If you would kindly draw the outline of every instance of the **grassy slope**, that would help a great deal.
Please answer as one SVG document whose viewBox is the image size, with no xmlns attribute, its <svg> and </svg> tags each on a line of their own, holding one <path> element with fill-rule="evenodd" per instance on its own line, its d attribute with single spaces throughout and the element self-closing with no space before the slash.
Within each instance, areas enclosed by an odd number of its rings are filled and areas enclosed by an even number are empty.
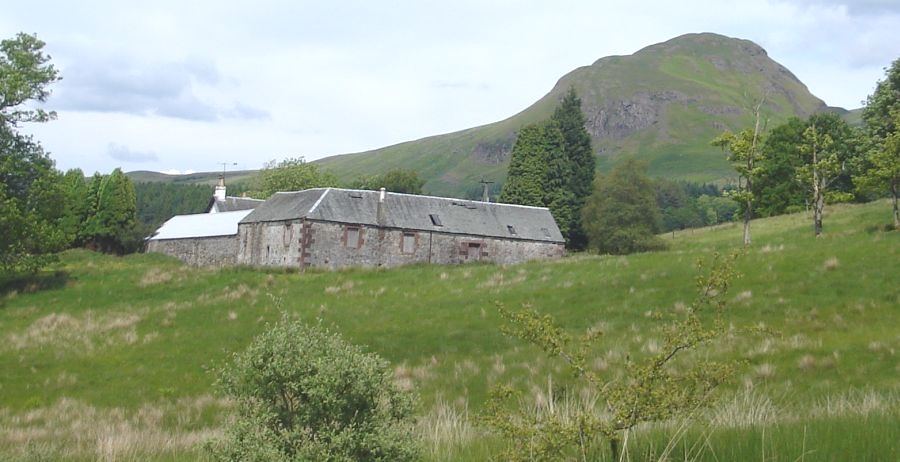
<svg viewBox="0 0 900 462">
<path fill-rule="evenodd" d="M 767 103 L 763 110 L 771 127 L 793 115 L 806 116 L 824 107 L 822 101 L 810 94 L 807 88 L 786 70 L 763 55 L 751 42 L 709 34 L 691 34 L 640 50 L 633 55 L 602 58 L 592 65 L 577 69 L 562 78 L 547 95 L 525 110 L 501 122 L 361 153 L 330 157 L 317 162 L 346 178 L 396 167 L 413 168 L 428 180 L 424 188 L 432 194 L 455 196 L 467 190 L 482 177 L 503 181 L 507 164 L 489 165 L 471 155 L 479 143 L 491 144 L 512 137 L 520 127 L 549 117 L 559 98 L 573 85 L 578 92 L 587 113 L 612 102 L 627 101 L 638 93 L 679 92 L 689 100 L 671 103 L 657 122 L 622 139 L 594 138 L 594 149 L 608 154 L 601 155 L 599 168 L 604 171 L 623 156 L 636 156 L 649 161 L 652 174 L 699 181 L 724 180 L 734 174 L 719 150 L 710 146 L 708 142 L 725 128 L 740 129 L 750 124 L 749 110 L 764 91 L 768 92 Z M 729 109 L 721 113 L 714 112 L 724 108 Z"/>
<path fill-rule="evenodd" d="M 740 227 L 728 226 L 667 236 L 674 248 L 667 252 L 620 257 L 576 256 L 559 262 L 500 267 L 481 265 L 458 267 L 424 266 L 391 270 L 353 270 L 331 273 L 284 273 L 243 269 L 193 269 L 160 255 L 134 255 L 118 259 L 78 250 L 65 254 L 55 276 L 43 279 L 44 289 L 21 287 L 4 295 L 0 309 L 0 436 L 0 453 L 21 454 L 25 441 L 51 437 L 51 454 L 96 454 L 91 441 L 75 437 L 84 421 L 100 422 L 97 439 L 110 433 L 156 435 L 167 444 L 146 447 L 123 436 L 108 444 L 119 457 L 177 457 L 216 428 L 221 403 L 209 397 L 213 376 L 206 369 L 222 363 L 231 352 L 240 350 L 283 310 L 311 321 L 317 318 L 393 362 L 399 379 L 411 381 L 422 395 L 422 414 L 429 414 L 441 403 L 478 410 L 490 383 L 511 382 L 527 390 L 546 386 L 547 375 L 559 369 L 529 347 L 500 335 L 495 301 L 514 307 L 526 304 L 553 315 L 566 327 L 578 330 L 601 323 L 614 356 L 648 347 L 653 338 L 647 311 L 666 309 L 692 298 L 693 263 L 697 258 L 732 248 L 740 239 Z M 900 300 L 896 276 L 900 267 L 900 233 L 875 230 L 889 216 L 887 203 L 829 208 L 825 237 L 813 240 L 809 219 L 802 214 L 754 221 L 754 245 L 738 265 L 744 276 L 734 284 L 733 320 L 737 324 L 764 324 L 780 333 L 769 339 L 754 339 L 715 354 L 744 357 L 750 362 L 734 387 L 758 389 L 788 409 L 803 409 L 856 388 L 897 394 Z"/>
<path fill-rule="evenodd" d="M 167 183 L 202 184 L 215 185 L 221 172 L 198 172 L 190 174 L 176 175 L 172 175 L 151 171 L 133 171 L 126 174 L 134 182 L 158 182 Z M 227 171 L 227 179 L 229 183 L 233 183 L 248 180 L 257 174 L 256 170 Z"/>
</svg>

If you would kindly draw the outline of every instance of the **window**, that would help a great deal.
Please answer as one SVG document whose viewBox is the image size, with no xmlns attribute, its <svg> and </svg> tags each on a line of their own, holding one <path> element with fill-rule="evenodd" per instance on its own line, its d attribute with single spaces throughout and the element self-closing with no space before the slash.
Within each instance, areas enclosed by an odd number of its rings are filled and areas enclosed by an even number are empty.
<svg viewBox="0 0 900 462">
<path fill-rule="evenodd" d="M 283 237 L 283 244 L 286 248 L 289 246 L 292 240 L 293 232 L 293 226 L 289 223 L 284 224 Z"/>
<path fill-rule="evenodd" d="M 551 235 L 548 229 L 542 227 L 541 230 L 546 238 L 550 238 L 551 236 Z"/>
<path fill-rule="evenodd" d="M 412 232 L 403 232 L 401 238 L 401 252 L 405 254 L 411 254 L 415 253 L 416 245 L 416 233 Z"/>
<path fill-rule="evenodd" d="M 356 249 L 360 247 L 360 227 L 347 226 L 345 230 L 344 242 L 346 247 Z"/>
<path fill-rule="evenodd" d="M 517 235 L 517 233 L 513 225 L 507 225 L 508 231 L 510 235 Z"/>
<path fill-rule="evenodd" d="M 434 226 L 442 226 L 442 223 L 439 216 L 436 214 L 429 214 L 431 221 Z"/>
<path fill-rule="evenodd" d="M 471 242 L 467 244 L 466 260 L 479 260 L 482 255 L 482 244 L 478 243 Z"/>
</svg>

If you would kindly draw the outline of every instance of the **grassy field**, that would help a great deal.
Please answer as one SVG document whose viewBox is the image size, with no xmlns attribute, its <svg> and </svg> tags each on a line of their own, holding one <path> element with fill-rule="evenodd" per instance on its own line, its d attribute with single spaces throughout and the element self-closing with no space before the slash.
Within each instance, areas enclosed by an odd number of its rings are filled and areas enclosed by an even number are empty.
<svg viewBox="0 0 900 462">
<path fill-rule="evenodd" d="M 734 248 L 740 241 L 740 226 L 730 225 L 667 235 L 671 250 L 623 257 L 575 255 L 557 262 L 516 265 L 420 266 L 397 269 L 302 273 L 241 268 L 195 269 L 160 255 L 105 256 L 83 251 L 66 252 L 58 265 L 36 279 L 3 287 L 0 310 L 0 460 L 177 460 L 202 458 L 200 443 L 219 433 L 230 406 L 214 393 L 212 368 L 220 365 L 285 312 L 313 322 L 317 319 L 393 362 L 396 380 L 420 395 L 419 426 L 427 460 L 486 460 L 499 444 L 476 420 L 491 384 L 509 383 L 525 391 L 536 407 L 547 401 L 548 384 L 568 384 L 563 368 L 522 342 L 502 336 L 495 302 L 511 307 L 529 306 L 549 314 L 574 333 L 592 327 L 604 331 L 604 351 L 592 364 L 612 374 L 624 355 L 650 353 L 659 343 L 652 328 L 654 311 L 677 309 L 692 300 L 696 259 Z M 764 337 L 737 337 L 730 345 L 702 354 L 747 360 L 738 377 L 720 392 L 718 402 L 690 423 L 668 422 L 629 434 L 628 453 L 632 460 L 897 460 L 900 455 L 900 287 L 900 232 L 884 230 L 890 206 L 880 203 L 829 207 L 823 237 L 814 240 L 810 217 L 802 214 L 759 220 L 753 223 L 754 243 L 737 264 L 743 276 L 734 282 L 728 318 L 736 326 L 766 327 L 775 333 Z"/>
</svg>

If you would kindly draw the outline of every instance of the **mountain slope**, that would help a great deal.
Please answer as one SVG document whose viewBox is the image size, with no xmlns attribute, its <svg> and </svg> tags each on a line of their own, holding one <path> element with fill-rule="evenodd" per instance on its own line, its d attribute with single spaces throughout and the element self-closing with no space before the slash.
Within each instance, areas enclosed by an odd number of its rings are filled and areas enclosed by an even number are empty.
<svg viewBox="0 0 900 462">
<path fill-rule="evenodd" d="M 427 182 L 424 188 L 431 194 L 457 196 L 479 192 L 478 180 L 484 178 L 502 182 L 505 177 L 508 156 L 520 127 L 549 117 L 560 98 L 572 85 L 582 98 L 588 131 L 592 135 L 600 169 L 605 170 L 623 156 L 634 156 L 649 161 L 652 174 L 699 181 L 722 181 L 735 175 L 721 152 L 707 142 L 724 129 L 738 129 L 751 124 L 751 109 L 764 96 L 763 113 L 771 126 L 793 115 L 804 117 L 827 108 L 790 71 L 770 58 L 762 48 L 750 41 L 706 33 L 685 35 L 643 49 L 630 56 L 603 57 L 591 65 L 579 68 L 561 78 L 548 94 L 520 113 L 496 123 L 365 152 L 330 157 L 317 162 L 344 178 L 400 167 L 416 169 Z"/>
</svg>

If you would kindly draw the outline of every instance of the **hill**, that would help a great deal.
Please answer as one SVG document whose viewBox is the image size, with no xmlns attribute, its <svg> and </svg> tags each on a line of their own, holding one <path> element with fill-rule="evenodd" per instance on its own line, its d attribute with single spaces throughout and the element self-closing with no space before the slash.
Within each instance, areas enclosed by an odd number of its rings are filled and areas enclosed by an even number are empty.
<svg viewBox="0 0 900 462">
<path fill-rule="evenodd" d="M 144 171 L 141 170 L 125 173 L 134 183 L 161 183 L 184 184 L 198 184 L 215 185 L 221 172 L 198 172 L 187 174 L 172 175 L 153 171 Z M 225 174 L 229 184 L 245 181 L 256 175 L 257 170 L 238 170 L 236 171 L 229 171 Z"/>
<path fill-rule="evenodd" d="M 300 273 L 243 268 L 203 269 L 185 267 L 173 259 L 151 254 L 112 257 L 84 251 L 68 251 L 56 267 L 34 280 L 0 288 L 0 459 L 51 460 L 197 460 L 198 443 L 218 433 L 229 404 L 212 395 L 213 369 L 285 313 L 313 322 L 317 319 L 394 363 L 396 380 L 417 389 L 422 399 L 419 430 L 426 441 L 428 460 L 485 460 L 493 441 L 473 426 L 489 385 L 506 381 L 526 391 L 537 402 L 546 399 L 546 389 L 566 384 L 566 374 L 532 348 L 501 334 L 496 301 L 514 309 L 526 304 L 552 316 L 573 333 L 592 327 L 604 331 L 606 353 L 591 364 L 599 370 L 610 369 L 628 353 L 639 354 L 654 349 L 653 312 L 681 307 L 693 297 L 694 261 L 739 244 L 741 228 L 732 224 L 668 235 L 671 251 L 619 257 L 578 255 L 555 262 L 518 265 L 419 266 L 395 269 Z M 734 281 L 728 317 L 736 325 L 763 326 L 776 332 L 768 338 L 749 337 L 726 349 L 704 352 L 712 357 L 740 358 L 747 361 L 737 379 L 725 389 L 707 427 L 697 429 L 697 442 L 710 453 L 692 460 L 771 460 L 774 452 L 779 460 L 895 460 L 900 448 L 900 390 L 896 381 L 900 295 L 895 279 L 900 269 L 900 233 L 883 231 L 890 207 L 882 202 L 830 207 L 824 236 L 813 240 L 809 216 L 798 214 L 753 221 L 754 244 L 738 262 L 742 277 Z M 634 444 L 649 444 L 645 432 L 633 437 Z"/>
<path fill-rule="evenodd" d="M 624 156 L 634 156 L 649 161 L 651 174 L 703 182 L 720 181 L 735 176 L 721 151 L 708 145 L 710 140 L 724 129 L 739 129 L 751 124 L 751 110 L 764 95 L 767 101 L 761 110 L 771 126 L 791 116 L 807 117 L 828 107 L 786 68 L 768 57 L 766 51 L 753 42 L 709 33 L 684 35 L 643 49 L 629 56 L 609 56 L 564 75 L 548 94 L 520 113 L 500 122 L 444 135 L 436 136 L 361 153 L 336 156 L 316 161 L 345 178 L 399 167 L 416 169 L 427 181 L 425 188 L 430 194 L 456 196 L 465 195 L 478 190 L 478 181 L 483 178 L 502 182 L 505 177 L 508 156 L 520 126 L 547 118 L 569 87 L 574 87 L 582 99 L 588 129 L 600 159 L 599 168 L 604 171 Z"/>
</svg>

